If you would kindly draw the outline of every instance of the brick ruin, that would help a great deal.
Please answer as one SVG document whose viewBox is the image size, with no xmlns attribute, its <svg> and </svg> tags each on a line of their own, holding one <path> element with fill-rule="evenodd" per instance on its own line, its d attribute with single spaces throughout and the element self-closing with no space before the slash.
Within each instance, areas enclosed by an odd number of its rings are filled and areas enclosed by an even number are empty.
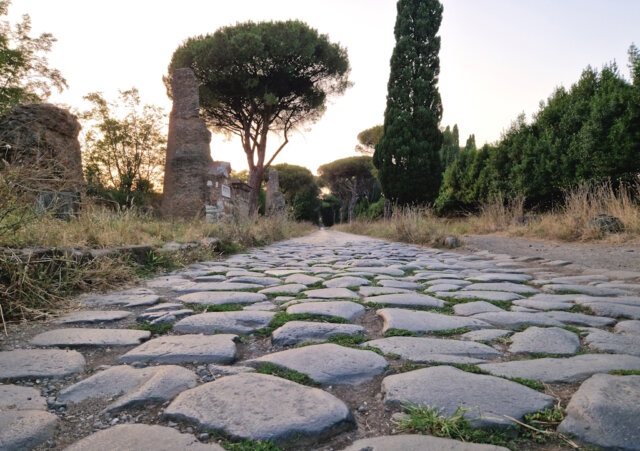
<svg viewBox="0 0 640 451">
<path fill-rule="evenodd" d="M 215 161 L 211 158 L 210 146 L 211 134 L 199 114 L 199 101 L 198 82 L 191 69 L 183 68 L 174 71 L 171 83 L 173 98 L 173 107 L 170 115 L 162 206 L 162 215 L 177 217 L 192 218 L 204 214 L 207 220 L 214 222 L 229 216 L 248 216 L 248 208 L 250 187 L 245 183 L 231 179 L 231 167 L 229 162 Z"/>
</svg>

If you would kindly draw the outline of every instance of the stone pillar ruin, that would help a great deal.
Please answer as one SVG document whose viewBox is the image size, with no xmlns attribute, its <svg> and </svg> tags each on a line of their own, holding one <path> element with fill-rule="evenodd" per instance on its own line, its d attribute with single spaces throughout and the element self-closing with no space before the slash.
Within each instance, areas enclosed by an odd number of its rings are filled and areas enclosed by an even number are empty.
<svg viewBox="0 0 640 451">
<path fill-rule="evenodd" d="M 213 164 L 210 151 L 211 134 L 204 122 L 199 116 L 199 88 L 197 79 L 191 69 L 187 68 L 175 69 L 172 76 L 171 85 L 173 100 L 173 106 L 170 116 L 162 204 L 162 213 L 166 216 L 193 217 L 204 213 L 205 206 L 208 202 L 209 188 L 207 184 L 209 171 Z"/>
<path fill-rule="evenodd" d="M 267 184 L 266 191 L 265 214 L 270 215 L 277 214 L 283 212 L 285 207 L 285 200 L 283 195 L 279 189 L 279 178 L 277 170 L 274 168 L 270 168 L 269 173 L 269 178 Z"/>
</svg>

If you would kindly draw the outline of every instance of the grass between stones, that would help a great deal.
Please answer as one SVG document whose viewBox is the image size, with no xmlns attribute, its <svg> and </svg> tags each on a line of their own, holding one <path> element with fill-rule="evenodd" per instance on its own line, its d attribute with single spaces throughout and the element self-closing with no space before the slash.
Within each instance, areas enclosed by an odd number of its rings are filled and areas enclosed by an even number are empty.
<svg viewBox="0 0 640 451">
<path fill-rule="evenodd" d="M 406 413 L 397 423 L 398 431 L 406 433 L 416 433 L 459 440 L 465 442 L 489 444 L 506 447 L 513 450 L 529 447 L 533 444 L 556 444 L 560 445 L 561 441 L 569 441 L 563 436 L 555 432 L 555 428 L 564 418 L 564 410 L 559 406 L 531 414 L 525 416 L 522 422 L 512 428 L 488 429 L 471 427 L 469 420 L 463 416 L 468 409 L 459 407 L 453 415 L 448 416 L 433 407 L 424 407 L 412 405 L 405 405 L 404 409 Z"/>
<path fill-rule="evenodd" d="M 580 335 L 582 331 L 581 329 L 574 326 L 566 325 L 561 327 L 566 330 L 574 333 L 579 336 L 581 336 Z"/>
<path fill-rule="evenodd" d="M 239 311 L 243 310 L 244 304 L 228 303 L 230 304 L 220 304 L 216 305 L 208 304 L 185 304 L 185 307 L 189 308 L 195 311 L 203 313 L 210 312 L 220 312 Z"/>
<path fill-rule="evenodd" d="M 133 327 L 134 329 L 139 330 L 149 331 L 153 334 L 158 335 L 162 335 L 167 333 L 173 329 L 173 323 L 152 324 L 147 322 L 142 323 L 138 324 Z"/>
<path fill-rule="evenodd" d="M 325 288 L 323 284 L 323 281 L 319 281 L 312 284 L 307 285 L 307 290 L 320 289 L 321 289 Z"/>
<path fill-rule="evenodd" d="M 594 316 L 596 315 L 594 311 L 590 308 L 584 305 L 578 304 L 576 304 L 569 309 L 568 312 L 585 314 L 588 315 Z"/>
<path fill-rule="evenodd" d="M 609 374 L 619 376 L 624 376 L 635 375 L 640 376 L 640 370 L 613 370 L 609 372 Z"/>
<path fill-rule="evenodd" d="M 262 374 L 266 374 L 275 376 L 295 382 L 299 384 L 310 386 L 318 386 L 318 384 L 305 374 L 297 371 L 281 367 L 275 364 L 266 361 L 256 368 L 256 372 Z"/>
<path fill-rule="evenodd" d="M 538 391 L 543 392 L 545 391 L 545 387 L 543 383 L 537 380 L 530 379 L 517 377 L 513 377 L 509 378 L 505 378 L 507 379 L 518 383 L 526 386 L 530 388 Z"/>
<path fill-rule="evenodd" d="M 303 313 L 304 314 L 290 314 L 283 312 L 278 312 L 270 322 L 268 326 L 254 331 L 254 335 L 261 337 L 265 337 L 270 336 L 273 331 L 290 321 L 309 321 L 318 322 L 341 323 L 350 323 L 345 319 L 340 317 L 330 316 L 326 316 Z"/>
<path fill-rule="evenodd" d="M 259 441 L 247 440 L 237 441 L 220 431 L 207 430 L 206 432 L 210 434 L 222 448 L 228 451 L 283 451 L 282 449 L 270 441 L 265 441 L 257 440 Z"/>
<path fill-rule="evenodd" d="M 432 331 L 427 332 L 432 335 L 439 336 L 449 336 L 460 335 L 471 331 L 471 329 L 466 327 L 462 327 L 464 328 L 458 328 L 442 330 Z"/>
</svg>

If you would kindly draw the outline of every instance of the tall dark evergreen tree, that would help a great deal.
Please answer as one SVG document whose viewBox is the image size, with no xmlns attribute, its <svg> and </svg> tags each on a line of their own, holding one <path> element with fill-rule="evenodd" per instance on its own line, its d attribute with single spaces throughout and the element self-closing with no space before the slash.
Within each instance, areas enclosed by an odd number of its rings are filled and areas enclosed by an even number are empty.
<svg viewBox="0 0 640 451">
<path fill-rule="evenodd" d="M 442 115 L 442 104 L 438 89 L 440 37 L 436 36 L 441 23 L 443 7 L 438 0 L 399 0 L 397 4 L 397 17 L 394 31 L 396 43 L 392 56 L 383 134 L 374 154 L 374 163 L 379 171 L 379 177 L 385 196 L 390 200 L 404 205 L 414 203 L 421 204 L 431 202 L 437 197 L 441 181 L 441 166 L 439 152 L 443 140 L 439 125 Z"/>
</svg>

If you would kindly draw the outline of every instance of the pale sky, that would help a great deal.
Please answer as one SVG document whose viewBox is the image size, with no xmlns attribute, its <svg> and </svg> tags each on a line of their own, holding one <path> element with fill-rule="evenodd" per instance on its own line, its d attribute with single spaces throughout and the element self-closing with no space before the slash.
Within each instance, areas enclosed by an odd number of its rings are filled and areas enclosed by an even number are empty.
<svg viewBox="0 0 640 451">
<path fill-rule="evenodd" d="M 9 12 L 13 24 L 24 12 L 32 16 L 33 34 L 51 32 L 58 40 L 49 56 L 51 66 L 60 70 L 70 86 L 61 94 L 54 94 L 50 100 L 80 109 L 86 108 L 81 97 L 92 91 L 101 91 L 108 99 L 115 99 L 119 89 L 138 88 L 143 102 L 162 106 L 169 112 L 171 108 L 162 80 L 173 52 L 187 37 L 214 32 L 218 27 L 245 21 L 300 19 L 347 48 L 352 69 L 351 79 L 355 84 L 343 96 L 331 100 L 324 116 L 307 131 L 295 134 L 275 162 L 303 165 L 315 172 L 319 165 L 354 154 L 357 132 L 383 122 L 390 58 L 395 42 L 393 34 L 396 12 L 396 0 L 326 0 L 322 1 L 284 0 L 14 0 Z M 578 79 L 583 68 L 590 65 L 598 68 L 615 59 L 624 75 L 628 76 L 626 52 L 632 42 L 640 45 L 640 0 L 444 0 L 440 58 L 441 70 L 439 86 L 444 108 L 442 126 L 459 124 L 462 146 L 469 133 L 475 133 L 477 144 L 496 141 L 518 114 L 524 112 L 530 117 L 558 85 L 569 86 Z M 240 143 L 214 135 L 211 146 L 213 159 L 230 161 L 234 170 L 246 169 L 247 165 Z M 271 139 L 270 149 L 277 147 L 277 139 Z"/>
</svg>

